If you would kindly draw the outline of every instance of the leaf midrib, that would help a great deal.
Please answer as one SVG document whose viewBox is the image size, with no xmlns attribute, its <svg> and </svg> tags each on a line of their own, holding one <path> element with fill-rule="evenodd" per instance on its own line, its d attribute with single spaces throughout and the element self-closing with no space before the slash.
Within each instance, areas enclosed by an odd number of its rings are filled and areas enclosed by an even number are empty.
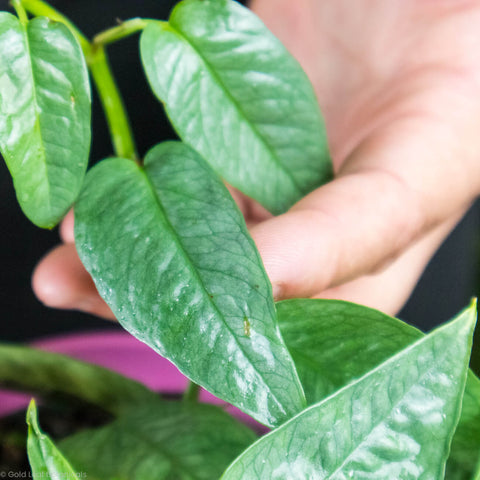
<svg viewBox="0 0 480 480">
<path fill-rule="evenodd" d="M 248 355 L 231 328 L 226 321 L 223 314 L 210 296 L 203 280 L 198 273 L 194 263 L 184 246 L 180 238 L 175 232 L 173 225 L 170 220 L 160 198 L 151 182 L 145 169 L 140 167 L 139 171 L 144 175 L 146 183 L 168 227 L 170 234 L 174 241 L 178 246 L 180 251 L 186 262 L 190 267 L 190 269 L 201 286 L 204 297 L 217 313 L 224 326 L 233 338 L 236 344 L 253 369 L 260 377 L 275 401 L 282 411 L 284 415 L 288 415 L 282 404 L 279 400 L 265 380 L 263 375 L 257 368 Z"/>
<path fill-rule="evenodd" d="M 439 361 L 435 361 L 435 363 L 429 368 L 423 372 L 401 397 L 401 398 L 390 407 L 388 414 L 377 422 L 370 430 L 367 435 L 362 438 L 360 442 L 355 445 L 337 468 L 324 479 L 326 480 L 331 480 L 345 465 L 351 457 L 367 440 L 378 427 L 390 417 L 392 411 L 401 403 L 414 387 L 420 383 L 427 375 L 439 365 Z M 350 385 L 353 387 L 365 378 L 369 376 L 368 374 Z M 444 363 L 446 355 L 445 353 L 442 357 L 441 363 Z M 378 374 L 378 371 L 374 372 Z"/>
<path fill-rule="evenodd" d="M 167 24 L 175 34 L 189 46 L 198 56 L 204 64 L 206 69 L 215 82 L 219 85 L 220 89 L 231 102 L 240 116 L 245 122 L 247 124 L 254 135 L 266 149 L 270 154 L 270 158 L 272 158 L 279 169 L 281 171 L 287 176 L 296 190 L 298 195 L 302 195 L 304 192 L 293 175 L 282 163 L 274 149 L 261 134 L 256 126 L 247 116 L 236 99 L 235 99 L 219 76 L 215 72 L 213 68 L 206 58 L 190 39 L 185 32 L 180 29 L 178 25 L 173 23 L 173 19 L 171 17 L 167 23 Z"/>
<path fill-rule="evenodd" d="M 407 355 L 421 344 L 425 343 L 431 338 L 431 334 L 421 338 L 370 371 L 361 377 L 346 385 L 339 390 L 318 403 L 310 406 L 296 416 L 286 422 L 276 429 L 260 439 L 244 451 L 244 453 L 234 461 L 224 473 L 222 478 L 229 478 L 225 476 L 240 462 L 241 458 L 249 452 L 254 450 L 257 445 L 267 441 L 268 437 L 278 435 L 278 433 L 290 428 L 296 421 L 308 412 L 316 411 L 324 407 L 326 403 L 331 401 L 348 390 L 353 389 L 367 378 L 372 377 L 387 366 L 392 364 Z M 344 466 L 346 462 L 365 441 L 362 439 L 350 452 L 347 457 L 343 460 L 342 464 L 326 477 L 322 480 L 331 480 L 333 475 L 338 473 L 339 469 Z M 458 323 L 459 317 L 454 322 L 444 325 L 437 330 L 444 332 L 452 329 L 452 323 Z M 417 380 L 394 405 L 398 405 L 418 381 Z M 466 367 L 463 379 L 464 386 L 466 385 L 468 369 Z M 431 371 L 431 367 L 418 378 L 421 379 Z M 375 426 L 365 438 L 385 419 L 383 419 Z M 459 421 L 461 413 L 461 408 L 457 416 Z M 444 360 L 447 354 L 443 354 L 442 359 Z M 460 335 L 461 331 L 455 332 Z M 434 366 L 439 365 L 436 361 Z M 390 410 L 390 412 L 395 408 L 393 407 Z M 463 356 L 465 357 L 465 351 Z"/>
<path fill-rule="evenodd" d="M 34 128 L 38 135 L 40 145 L 42 154 L 41 159 L 45 169 L 45 178 L 46 178 L 48 209 L 50 212 L 52 211 L 50 178 L 48 174 L 48 165 L 46 151 L 40 123 L 40 119 L 39 106 L 37 96 L 35 76 L 32 60 L 32 55 L 29 38 L 28 25 L 31 25 L 30 21 L 25 25 L 20 24 L 25 41 L 28 57 L 29 71 L 31 74 L 32 88 L 32 92 L 35 114 L 35 126 Z"/>
</svg>

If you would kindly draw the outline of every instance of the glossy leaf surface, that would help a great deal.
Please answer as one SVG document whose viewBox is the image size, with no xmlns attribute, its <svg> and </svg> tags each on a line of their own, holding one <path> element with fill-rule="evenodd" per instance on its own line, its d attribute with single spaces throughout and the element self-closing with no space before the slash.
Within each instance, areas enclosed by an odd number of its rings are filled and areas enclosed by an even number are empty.
<svg viewBox="0 0 480 480">
<path fill-rule="evenodd" d="M 158 395 L 148 389 L 143 385 L 102 367 L 72 359 L 66 356 L 25 347 L 0 344 L 0 385 L 23 390 L 45 393 L 65 393 L 82 399 L 97 405 L 114 414 L 118 414 L 130 407 L 142 403 L 158 401 Z"/>
<path fill-rule="evenodd" d="M 474 480 L 480 480 L 480 461 L 479 461 L 476 467 L 475 473 L 473 479 Z"/>
<path fill-rule="evenodd" d="M 89 479 L 96 480 L 116 479 L 155 480 L 216 480 L 231 461 L 257 438 L 253 432 L 219 408 L 208 405 L 196 404 L 165 403 L 160 410 L 153 408 L 141 408 L 134 413 L 124 416 L 107 426 L 96 430 L 86 431 L 69 438 L 60 443 L 61 448 L 80 470 L 86 472 Z"/>
<path fill-rule="evenodd" d="M 366 375 L 306 410 L 258 441 L 236 460 L 222 478 L 228 480 L 251 478 L 266 478 L 274 480 L 327 479 L 336 480 L 352 478 L 387 479 L 442 479 L 451 440 L 459 417 L 476 315 L 475 308 L 470 308 L 452 322 L 436 330 L 400 352 Z"/>
<path fill-rule="evenodd" d="M 50 438 L 41 431 L 38 422 L 36 406 L 33 399 L 27 411 L 28 435 L 27 446 L 28 456 L 32 472 L 32 478 L 78 480 L 78 477 L 70 464 L 50 439 Z"/>
<path fill-rule="evenodd" d="M 296 299 L 277 303 L 278 318 L 282 334 L 295 362 L 309 404 L 320 401 L 330 394 L 365 374 L 401 350 L 424 336 L 422 332 L 407 324 L 373 309 L 347 302 L 332 300 L 314 300 Z M 460 421 L 454 436 L 451 452 L 447 465 L 447 480 L 470 480 L 477 461 L 480 461 L 480 381 L 470 370 L 467 380 Z"/>
<path fill-rule="evenodd" d="M 248 232 L 242 216 L 222 182 L 198 154 L 185 145 L 177 142 L 167 142 L 156 147 L 147 154 L 144 169 L 130 161 L 119 159 L 106 160 L 89 172 L 84 189 L 76 207 L 76 243 L 81 259 L 93 278 L 100 293 L 124 327 L 134 335 L 174 363 L 185 375 L 217 396 L 237 406 L 261 422 L 270 425 L 280 424 L 305 406 L 303 392 L 291 358 L 282 340 L 278 329 L 270 284 L 255 246 Z"/>
<path fill-rule="evenodd" d="M 60 220 L 72 204 L 80 190 L 87 165 L 90 145 L 90 90 L 86 65 L 79 45 L 66 26 L 42 17 L 35 18 L 23 26 L 15 16 L 5 12 L 0 12 L 0 150 L 12 175 L 18 200 L 26 216 L 38 226 L 51 228 Z"/>
<path fill-rule="evenodd" d="M 423 336 L 422 332 L 407 324 L 373 309 L 344 301 L 316 299 L 294 299 L 276 303 L 279 326 L 288 348 L 295 362 L 309 404 L 317 402 L 359 377 L 365 374 L 398 352 Z"/>
<path fill-rule="evenodd" d="M 175 6 L 168 23 L 154 22 L 146 28 L 141 39 L 141 52 L 143 64 L 154 93 L 165 105 L 166 111 L 179 136 L 194 148 L 231 184 L 258 201 L 273 213 L 281 213 L 313 189 L 331 178 L 332 173 L 323 121 L 313 89 L 306 75 L 297 62 L 252 12 L 232 0 L 186 0 Z"/>
<path fill-rule="evenodd" d="M 447 463 L 445 480 L 470 480 L 477 477 L 472 475 L 473 471 L 480 466 L 480 380 L 470 371 L 467 379 L 467 383 L 463 400 L 462 410 L 460 420 L 452 443 L 450 456 Z"/>
</svg>

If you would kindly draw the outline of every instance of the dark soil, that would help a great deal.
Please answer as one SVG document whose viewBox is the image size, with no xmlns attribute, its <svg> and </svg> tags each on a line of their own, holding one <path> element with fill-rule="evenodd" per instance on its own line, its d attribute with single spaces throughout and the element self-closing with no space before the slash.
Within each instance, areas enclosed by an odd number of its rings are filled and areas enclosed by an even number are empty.
<svg viewBox="0 0 480 480">
<path fill-rule="evenodd" d="M 69 396 L 62 396 L 57 394 L 39 403 L 38 408 L 39 421 L 41 429 L 56 441 L 85 429 L 99 427 L 113 420 L 113 416 L 98 407 Z M 25 417 L 26 411 L 22 411 L 0 419 L 0 478 L 32 478 L 26 452 L 27 428 Z M 177 400 L 181 399 L 181 394 L 162 394 L 162 398 L 166 400 Z"/>
<path fill-rule="evenodd" d="M 38 405 L 40 425 L 43 431 L 56 440 L 60 439 L 84 429 L 100 426 L 112 419 L 111 415 L 96 407 L 70 399 L 66 402 L 59 400 L 50 401 L 45 405 Z M 4 418 L 0 418 L 0 477 L 11 478 L 30 478 L 30 471 L 26 451 L 27 429 L 25 418 L 25 412 L 21 411 Z"/>
</svg>

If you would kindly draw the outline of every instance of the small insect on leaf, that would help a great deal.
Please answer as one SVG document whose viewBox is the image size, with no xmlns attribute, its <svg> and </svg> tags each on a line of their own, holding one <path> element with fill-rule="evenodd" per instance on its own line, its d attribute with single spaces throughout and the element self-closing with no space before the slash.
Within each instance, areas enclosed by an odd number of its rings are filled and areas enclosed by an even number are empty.
<svg viewBox="0 0 480 480">
<path fill-rule="evenodd" d="M 75 236 L 82 261 L 94 279 L 98 290 L 123 326 L 138 338 L 176 365 L 190 379 L 223 400 L 233 404 L 266 425 L 277 426 L 305 408 L 304 394 L 293 363 L 277 327 L 276 313 L 270 284 L 259 255 L 239 210 L 221 180 L 200 155 L 185 144 L 178 142 L 165 142 L 150 150 L 142 167 L 129 160 L 119 158 L 103 161 L 88 172 L 82 195 L 75 205 Z M 195 182 L 184 182 L 183 176 L 187 170 Z M 250 337 L 250 324 L 255 325 L 255 335 Z M 195 227 L 190 223 L 192 218 L 199 220 Z M 225 367 L 224 357 L 233 358 Z"/>
<path fill-rule="evenodd" d="M 369 372 L 322 400 L 309 407 L 260 439 L 236 459 L 220 480 L 269 479 L 282 480 L 399 479 L 419 480 L 445 478 L 444 469 L 461 409 L 477 309 L 472 305 L 453 320 L 404 348 Z M 454 479 L 471 478 L 470 476 L 454 476 Z"/>
<path fill-rule="evenodd" d="M 250 328 L 250 323 L 247 317 L 245 315 L 244 320 L 244 328 L 245 336 L 250 337 L 251 333 Z"/>
</svg>

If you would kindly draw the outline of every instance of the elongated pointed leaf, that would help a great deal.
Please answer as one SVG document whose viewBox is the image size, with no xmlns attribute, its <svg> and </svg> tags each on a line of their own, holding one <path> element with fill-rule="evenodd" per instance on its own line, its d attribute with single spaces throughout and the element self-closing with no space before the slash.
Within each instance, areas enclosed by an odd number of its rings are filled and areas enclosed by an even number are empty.
<svg viewBox="0 0 480 480">
<path fill-rule="evenodd" d="M 459 417 L 476 315 L 476 309 L 472 308 L 460 314 L 458 318 L 416 342 L 382 364 L 374 370 L 321 402 L 310 407 L 256 443 L 234 462 L 221 479 L 228 480 L 251 478 L 266 478 L 274 480 L 326 479 L 335 480 L 352 478 L 387 479 L 442 479 L 451 440 Z"/>
<path fill-rule="evenodd" d="M 480 466 L 480 380 L 470 371 L 468 377 L 462 406 L 462 410 L 460 420 L 452 442 L 451 451 L 447 464 L 445 480 L 470 480 L 476 476 L 471 473 Z"/>
<path fill-rule="evenodd" d="M 106 427 L 80 433 L 61 442 L 60 447 L 76 466 L 80 470 L 86 473 L 88 479 L 95 480 L 118 479 L 179 480 L 216 480 L 232 460 L 257 439 L 255 434 L 245 426 L 234 419 L 219 408 L 208 405 L 196 404 L 166 403 L 160 408 L 139 408 L 136 412 L 122 417 Z"/>
<path fill-rule="evenodd" d="M 114 414 L 118 414 L 128 408 L 141 403 L 159 401 L 158 395 L 139 383 L 104 368 L 70 358 L 66 356 L 25 347 L 0 344 L 0 385 L 32 391 L 46 393 L 56 392 L 69 394 L 97 405 Z"/>
<path fill-rule="evenodd" d="M 334 300 L 314 300 L 296 299 L 277 303 L 278 318 L 282 334 L 294 360 L 305 390 L 306 397 L 309 404 L 317 402 L 371 370 L 401 350 L 424 336 L 422 332 L 407 324 L 370 308 L 346 302 Z M 460 421 L 454 436 L 450 456 L 447 463 L 446 480 L 471 480 L 473 471 L 480 458 L 480 381 L 470 370 L 467 380 Z"/>
<path fill-rule="evenodd" d="M 237 406 L 261 422 L 270 425 L 279 424 L 303 408 L 304 397 L 293 363 L 278 330 L 270 284 L 253 241 L 249 235 L 242 216 L 223 184 L 199 155 L 184 144 L 169 142 L 155 147 L 147 156 L 144 169 L 127 160 L 115 159 L 104 161 L 87 175 L 86 185 L 76 207 L 76 243 L 82 261 L 94 279 L 99 292 L 125 328 L 175 364 L 187 376 L 221 398 Z"/>
<path fill-rule="evenodd" d="M 279 324 L 283 337 L 294 360 L 305 391 L 308 404 L 316 403 L 347 384 L 365 374 L 424 335 L 421 331 L 376 310 L 344 301 L 316 299 L 294 299 L 276 303 Z"/>
<path fill-rule="evenodd" d="M 473 475 L 473 480 L 480 480 L 480 461 L 479 461 L 476 467 L 474 477 Z"/>
<path fill-rule="evenodd" d="M 299 65 L 281 44 L 252 12 L 232 0 L 185 0 L 176 6 L 167 23 L 153 23 L 146 28 L 141 39 L 141 52 L 144 67 L 153 90 L 159 99 L 164 102 L 167 114 L 181 138 L 196 149 L 227 181 L 275 213 L 281 213 L 306 194 L 331 178 L 331 169 L 324 126 L 312 86 Z"/>
<path fill-rule="evenodd" d="M 50 438 L 41 431 L 38 422 L 36 406 L 32 399 L 27 413 L 28 433 L 27 448 L 29 461 L 32 469 L 33 478 L 78 480 L 78 477 L 73 468 L 68 461 L 57 448 Z"/>
<path fill-rule="evenodd" d="M 90 90 L 86 65 L 79 45 L 67 27 L 43 17 L 35 18 L 23 26 L 15 16 L 0 11 L 0 150 L 12 175 L 18 200 L 22 209 L 29 219 L 39 226 L 51 228 L 62 218 L 79 193 L 88 161 L 90 142 Z"/>
</svg>

